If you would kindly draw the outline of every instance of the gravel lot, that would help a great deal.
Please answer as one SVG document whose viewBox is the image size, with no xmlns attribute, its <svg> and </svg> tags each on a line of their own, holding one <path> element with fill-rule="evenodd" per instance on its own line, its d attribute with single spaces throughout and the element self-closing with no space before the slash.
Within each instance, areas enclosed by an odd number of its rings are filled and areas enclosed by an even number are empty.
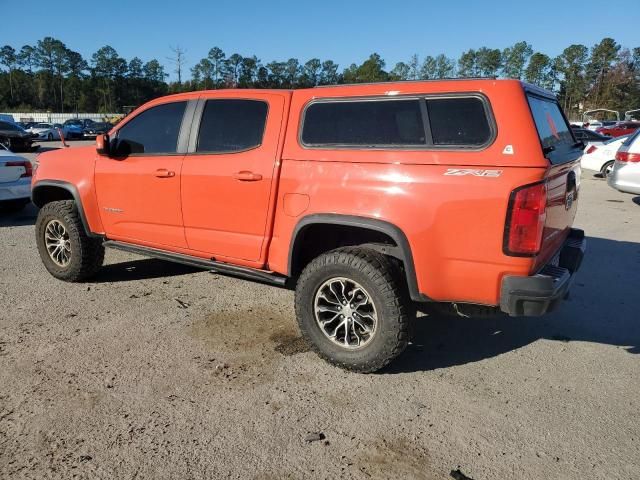
<svg viewBox="0 0 640 480">
<path fill-rule="evenodd" d="M 473 479 L 640 479 L 640 356 L 640 198 L 618 193 L 588 172 L 583 173 L 578 225 L 589 233 L 588 255 L 570 297 L 557 312 L 542 318 L 471 320 L 422 316 L 417 322 L 415 343 L 389 369 L 374 375 L 349 374 L 320 361 L 299 339 L 293 314 L 293 295 L 288 291 L 109 250 L 105 268 L 93 283 L 66 284 L 52 278 L 41 265 L 34 242 L 35 207 L 0 220 L 0 478 L 358 478 L 399 478 L 446 479 L 454 469 Z"/>
</svg>

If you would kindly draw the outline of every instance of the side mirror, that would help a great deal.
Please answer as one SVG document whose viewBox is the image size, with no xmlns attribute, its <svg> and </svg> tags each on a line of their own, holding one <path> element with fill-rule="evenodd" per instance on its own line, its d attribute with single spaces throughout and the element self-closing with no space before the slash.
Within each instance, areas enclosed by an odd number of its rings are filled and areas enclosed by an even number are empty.
<svg viewBox="0 0 640 480">
<path fill-rule="evenodd" d="M 105 156 L 109 156 L 110 151 L 110 144 L 108 135 L 104 134 L 99 134 L 96 138 L 96 150 L 99 155 Z"/>
</svg>

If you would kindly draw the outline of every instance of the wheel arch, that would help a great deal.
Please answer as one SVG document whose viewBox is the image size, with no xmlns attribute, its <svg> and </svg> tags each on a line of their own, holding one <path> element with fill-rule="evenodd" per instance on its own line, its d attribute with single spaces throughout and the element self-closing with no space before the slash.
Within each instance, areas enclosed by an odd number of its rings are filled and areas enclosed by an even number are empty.
<svg viewBox="0 0 640 480">
<path fill-rule="evenodd" d="M 46 204 L 54 201 L 65 200 L 74 200 L 77 210 L 86 234 L 91 237 L 98 236 L 92 233 L 87 220 L 79 192 L 75 186 L 71 183 L 58 180 L 43 180 L 38 182 L 32 187 L 31 200 L 36 206 L 40 208 Z"/>
<path fill-rule="evenodd" d="M 419 292 L 411 247 L 404 232 L 397 226 L 384 220 L 350 215 L 328 214 L 313 214 L 303 217 L 296 225 L 293 232 L 289 248 L 288 261 L 288 277 L 296 277 L 306 265 L 303 254 L 305 245 L 306 232 L 313 228 L 323 227 L 327 228 L 336 227 L 353 229 L 362 232 L 371 232 L 378 235 L 382 235 L 393 241 L 392 245 L 365 242 L 351 245 L 356 246 L 365 246 L 386 255 L 398 259 L 403 265 L 408 289 L 412 300 L 422 302 L 429 301 L 429 297 Z M 324 248 L 325 252 L 341 246 L 330 244 L 329 248 Z"/>
</svg>

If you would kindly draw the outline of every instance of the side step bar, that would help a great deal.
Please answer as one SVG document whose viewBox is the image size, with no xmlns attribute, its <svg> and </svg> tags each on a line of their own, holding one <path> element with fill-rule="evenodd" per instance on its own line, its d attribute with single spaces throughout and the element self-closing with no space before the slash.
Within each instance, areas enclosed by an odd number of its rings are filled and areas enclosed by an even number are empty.
<svg viewBox="0 0 640 480">
<path fill-rule="evenodd" d="M 279 286 L 284 286 L 286 282 L 287 277 L 271 272 L 219 262 L 213 259 L 209 260 L 178 253 L 169 252 L 149 247 L 140 246 L 112 240 L 102 242 L 105 247 L 145 256 L 182 264 L 211 271 L 213 273 L 220 273 Z"/>
</svg>

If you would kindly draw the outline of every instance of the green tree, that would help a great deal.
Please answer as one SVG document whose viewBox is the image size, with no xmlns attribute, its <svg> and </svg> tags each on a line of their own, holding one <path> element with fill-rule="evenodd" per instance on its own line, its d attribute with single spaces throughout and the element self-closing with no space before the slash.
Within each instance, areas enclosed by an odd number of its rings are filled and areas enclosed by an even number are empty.
<svg viewBox="0 0 640 480">
<path fill-rule="evenodd" d="M 213 47 L 208 53 L 208 60 L 212 63 L 214 88 L 217 88 L 220 82 L 224 77 L 226 69 L 226 55 L 221 49 L 217 47 Z"/>
<path fill-rule="evenodd" d="M 324 85 L 337 84 L 339 80 L 338 70 L 339 66 L 331 60 L 327 60 L 322 63 L 320 78 L 320 84 Z"/>
<path fill-rule="evenodd" d="M 321 77 L 322 64 L 319 58 L 312 58 L 305 63 L 303 67 L 303 74 L 306 85 L 311 86 L 315 86 L 319 84 Z"/>
<path fill-rule="evenodd" d="M 386 81 L 389 77 L 389 75 L 384 69 L 385 63 L 378 53 L 373 53 L 362 65 L 358 66 L 352 64 L 349 68 L 345 70 L 343 75 L 345 83 L 362 83 Z"/>
<path fill-rule="evenodd" d="M 551 81 L 551 74 L 552 62 L 549 56 L 539 52 L 535 52 L 531 57 L 525 70 L 524 77 L 527 82 L 549 89 L 552 88 Z"/>
<path fill-rule="evenodd" d="M 502 52 L 498 49 L 491 49 L 484 47 L 482 47 L 476 51 L 476 65 L 479 75 L 485 77 L 497 77 L 502 65 Z"/>
<path fill-rule="evenodd" d="M 616 60 L 621 47 L 611 38 L 605 38 L 592 48 L 590 57 L 586 69 L 586 78 L 590 89 L 589 96 L 593 106 L 598 105 L 603 87 L 603 79 L 612 67 L 612 65 Z"/>
<path fill-rule="evenodd" d="M 570 115 L 578 110 L 585 97 L 586 89 L 586 82 L 584 72 L 587 59 L 588 50 L 586 46 L 578 44 L 574 44 L 566 48 L 558 58 L 556 65 L 559 73 L 562 77 L 560 84 L 560 94 L 564 110 Z"/>
<path fill-rule="evenodd" d="M 390 72 L 392 79 L 397 80 L 408 80 L 410 73 L 410 66 L 403 62 L 398 62 Z"/>
<path fill-rule="evenodd" d="M 10 92 L 11 100 L 14 101 L 13 75 L 13 71 L 16 67 L 17 59 L 16 53 L 14 48 L 8 45 L 4 45 L 0 50 L 0 63 L 8 69 L 9 77 Z"/>
<path fill-rule="evenodd" d="M 470 49 L 467 51 L 462 53 L 462 54 L 458 61 L 458 76 L 465 78 L 471 77 L 475 77 L 479 76 L 479 70 L 477 64 L 477 53 L 474 49 Z"/>
<path fill-rule="evenodd" d="M 504 77 L 509 78 L 522 79 L 528 59 L 532 55 L 533 51 L 532 47 L 525 41 L 515 43 L 512 47 L 505 48 L 502 54 L 503 68 L 502 72 Z"/>
<path fill-rule="evenodd" d="M 419 78 L 424 79 L 433 79 L 437 78 L 437 61 L 435 57 L 431 56 L 426 56 L 421 66 Z"/>
</svg>

